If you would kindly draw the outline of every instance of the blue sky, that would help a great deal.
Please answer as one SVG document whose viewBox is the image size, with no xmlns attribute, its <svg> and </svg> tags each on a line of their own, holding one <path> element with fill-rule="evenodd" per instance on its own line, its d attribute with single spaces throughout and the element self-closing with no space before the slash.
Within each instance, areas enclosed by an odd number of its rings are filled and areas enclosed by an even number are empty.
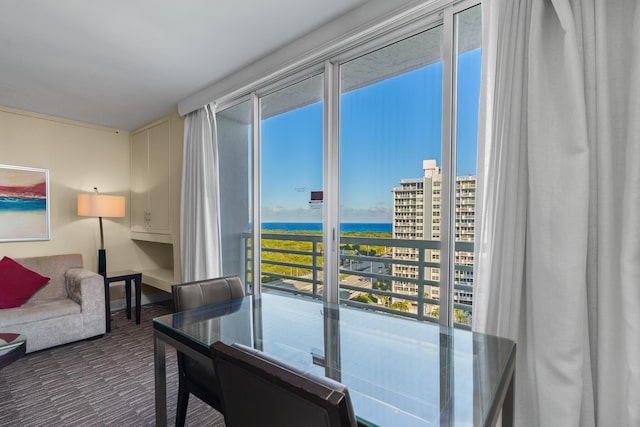
<svg viewBox="0 0 640 427">
<path fill-rule="evenodd" d="M 400 180 L 423 177 L 422 160 L 435 159 L 441 166 L 442 76 L 442 63 L 435 63 L 427 66 L 342 95 L 341 100 L 341 143 L 340 198 L 342 222 L 391 222 L 392 206 L 392 188 L 399 186 Z M 308 204 L 310 191 L 323 189 L 323 148 L 322 103 L 317 103 L 267 119 L 262 122 L 262 190 L 263 222 L 321 222 L 321 210 L 310 210 Z M 459 56 L 458 109 L 458 144 L 457 175 L 476 175 L 477 114 L 480 80 L 480 50 L 474 50 Z"/>
</svg>

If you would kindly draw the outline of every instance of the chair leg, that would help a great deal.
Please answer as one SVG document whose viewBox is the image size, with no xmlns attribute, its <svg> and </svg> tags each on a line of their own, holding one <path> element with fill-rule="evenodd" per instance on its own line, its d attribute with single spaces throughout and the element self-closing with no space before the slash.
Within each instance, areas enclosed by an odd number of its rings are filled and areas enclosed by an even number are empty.
<svg viewBox="0 0 640 427">
<path fill-rule="evenodd" d="M 188 403 L 189 399 L 189 392 L 184 384 L 185 383 L 180 376 L 178 395 L 177 401 L 176 416 L 175 427 L 184 427 L 186 419 Z"/>
</svg>

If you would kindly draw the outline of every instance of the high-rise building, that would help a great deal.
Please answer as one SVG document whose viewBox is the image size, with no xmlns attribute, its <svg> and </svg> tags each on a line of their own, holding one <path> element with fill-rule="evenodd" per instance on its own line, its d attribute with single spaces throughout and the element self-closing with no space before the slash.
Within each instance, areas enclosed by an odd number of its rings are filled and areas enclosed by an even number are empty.
<svg viewBox="0 0 640 427">
<path fill-rule="evenodd" d="M 442 174 L 435 160 L 423 160 L 424 175 L 420 178 L 401 180 L 399 187 L 393 189 L 393 239 L 440 241 L 441 228 L 441 200 Z M 439 300 L 440 294 L 440 269 L 437 265 L 440 261 L 440 251 L 436 249 L 425 249 L 425 262 L 424 273 L 421 278 L 419 267 L 415 265 L 393 263 L 393 276 L 414 279 L 410 281 L 395 280 L 392 284 L 393 292 L 409 295 L 417 295 L 418 289 L 415 279 L 425 280 L 424 297 L 428 299 Z M 455 202 L 455 242 L 473 242 L 475 230 L 475 205 L 476 177 L 472 176 L 456 177 Z M 473 249 L 455 251 L 455 265 L 454 284 L 459 289 L 454 289 L 454 303 L 472 304 L 473 264 Z M 394 247 L 392 257 L 397 260 L 417 261 L 419 257 L 419 249 Z M 427 305 L 425 315 L 435 316 L 437 305 Z M 410 311 L 415 311 L 417 307 L 412 307 Z"/>
</svg>

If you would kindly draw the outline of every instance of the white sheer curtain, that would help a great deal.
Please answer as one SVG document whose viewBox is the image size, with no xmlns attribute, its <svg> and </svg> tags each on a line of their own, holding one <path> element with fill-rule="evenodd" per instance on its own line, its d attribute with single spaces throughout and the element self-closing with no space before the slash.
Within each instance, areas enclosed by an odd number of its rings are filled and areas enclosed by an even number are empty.
<svg viewBox="0 0 640 427">
<path fill-rule="evenodd" d="M 640 6 L 636 0 L 489 0 L 483 4 L 484 23 L 482 116 L 479 169 L 480 192 L 474 304 L 474 330 L 508 337 L 517 341 L 516 400 L 516 423 L 521 426 L 640 426 L 640 160 Z"/>
<path fill-rule="evenodd" d="M 181 201 L 181 255 L 182 281 L 186 282 L 222 276 L 219 193 L 218 160 L 215 113 L 215 105 L 208 105 L 187 115 L 185 119 Z"/>
</svg>

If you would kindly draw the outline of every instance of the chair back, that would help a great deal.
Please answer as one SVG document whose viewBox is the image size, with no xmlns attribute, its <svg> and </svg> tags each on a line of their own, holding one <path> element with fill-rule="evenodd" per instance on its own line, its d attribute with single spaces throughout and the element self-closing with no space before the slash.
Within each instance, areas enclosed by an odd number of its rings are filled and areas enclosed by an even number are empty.
<svg viewBox="0 0 640 427">
<path fill-rule="evenodd" d="M 237 344 L 230 346 L 217 341 L 210 348 L 222 399 L 222 404 L 226 427 L 272 426 L 287 427 L 297 427 L 303 425 L 307 427 L 353 427 L 357 426 L 347 387 L 340 383 L 299 370 L 283 362 L 270 357 L 259 351 Z"/>
<path fill-rule="evenodd" d="M 176 413 L 176 426 L 183 426 L 185 422 L 189 392 L 217 410 L 221 410 L 220 394 L 215 373 L 211 363 L 204 364 L 178 351 L 177 356 L 179 372 L 179 395 Z M 205 305 L 218 303 L 243 297 L 245 293 L 242 281 L 238 276 L 228 276 L 218 278 L 172 285 L 172 294 L 175 312 L 184 311 Z M 237 310 L 241 305 L 232 305 L 221 309 L 220 315 Z"/>
<path fill-rule="evenodd" d="M 187 310 L 205 305 L 212 304 L 242 297 L 245 295 L 244 288 L 242 281 L 238 276 L 227 276 L 223 277 L 179 284 L 171 286 L 175 312 Z"/>
</svg>

